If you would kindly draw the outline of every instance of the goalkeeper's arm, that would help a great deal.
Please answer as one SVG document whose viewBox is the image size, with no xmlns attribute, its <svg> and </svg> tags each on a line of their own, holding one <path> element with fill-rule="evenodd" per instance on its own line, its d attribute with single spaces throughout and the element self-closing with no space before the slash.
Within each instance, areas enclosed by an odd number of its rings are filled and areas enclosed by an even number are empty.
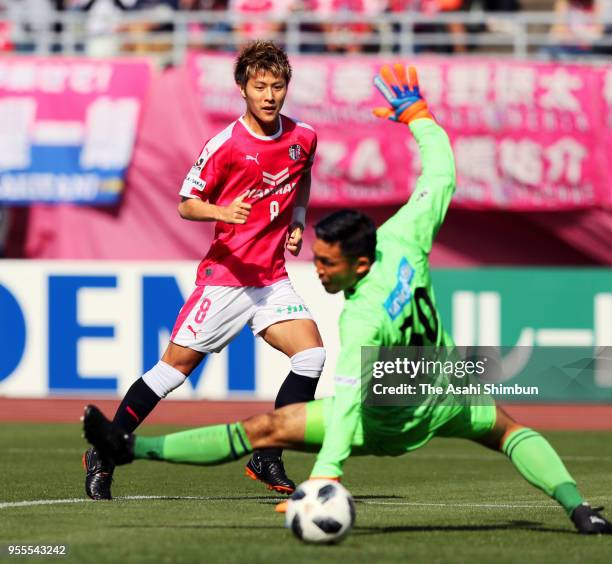
<svg viewBox="0 0 612 564">
<path fill-rule="evenodd" d="M 386 233 L 412 244 L 418 243 L 426 254 L 430 252 L 433 240 L 443 221 L 456 186 L 456 179 L 453 153 L 448 137 L 445 132 L 434 120 L 421 94 L 416 71 L 413 67 L 409 67 L 407 76 L 403 65 L 397 64 L 392 68 L 384 66 L 374 80 L 375 85 L 386 99 L 390 107 L 374 109 L 374 113 L 379 117 L 408 125 L 417 142 L 422 162 L 422 171 L 409 202 L 392 218 L 379 229 L 380 234 Z"/>
<path fill-rule="evenodd" d="M 377 117 L 403 123 L 407 125 L 418 119 L 434 119 L 426 103 L 421 94 L 416 69 L 409 65 L 407 74 L 404 64 L 393 64 L 393 69 L 386 65 L 381 68 L 379 73 L 374 80 L 374 84 L 385 98 L 391 107 L 377 107 L 372 111 Z"/>
</svg>

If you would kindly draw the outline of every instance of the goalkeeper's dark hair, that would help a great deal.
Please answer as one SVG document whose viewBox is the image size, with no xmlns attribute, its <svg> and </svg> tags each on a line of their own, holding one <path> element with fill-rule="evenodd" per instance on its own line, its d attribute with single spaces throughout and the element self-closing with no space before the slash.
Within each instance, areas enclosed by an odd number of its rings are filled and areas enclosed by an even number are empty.
<svg viewBox="0 0 612 564">
<path fill-rule="evenodd" d="M 330 244 L 339 243 L 343 256 L 352 259 L 364 256 L 369 258 L 371 262 L 375 262 L 376 240 L 376 226 L 370 217 L 358 211 L 349 209 L 343 209 L 328 215 L 314 226 L 316 237 Z"/>
<path fill-rule="evenodd" d="M 238 55 L 235 62 L 234 73 L 235 82 L 244 89 L 250 77 L 256 76 L 260 73 L 270 72 L 273 76 L 283 77 L 288 85 L 292 75 L 292 69 L 285 51 L 271 41 L 265 40 L 256 40 L 246 45 Z"/>
</svg>

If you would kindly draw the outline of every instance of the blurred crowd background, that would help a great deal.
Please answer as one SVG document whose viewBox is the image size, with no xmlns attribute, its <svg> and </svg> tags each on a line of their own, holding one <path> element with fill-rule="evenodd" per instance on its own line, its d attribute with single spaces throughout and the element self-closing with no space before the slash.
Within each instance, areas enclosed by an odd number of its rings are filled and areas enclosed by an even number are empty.
<svg viewBox="0 0 612 564">
<path fill-rule="evenodd" d="M 322 53 L 498 53 L 549 59 L 563 59 L 581 57 L 606 57 L 612 55 L 612 0 L 0 0 L 0 50 L 33 53 L 82 53 L 92 56 L 112 56 L 129 53 L 153 55 L 161 65 L 179 63 L 187 49 L 206 49 L 233 50 L 253 37 L 269 37 L 283 44 L 291 52 Z"/>
</svg>

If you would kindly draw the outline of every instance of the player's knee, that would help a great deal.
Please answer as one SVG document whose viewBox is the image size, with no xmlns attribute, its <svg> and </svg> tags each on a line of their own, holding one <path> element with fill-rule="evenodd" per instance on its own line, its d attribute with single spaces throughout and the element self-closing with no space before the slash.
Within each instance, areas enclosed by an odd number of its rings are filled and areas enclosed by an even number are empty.
<svg viewBox="0 0 612 564">
<path fill-rule="evenodd" d="M 170 342 L 161 359 L 161 361 L 179 371 L 187 377 L 192 373 L 195 368 L 200 364 L 205 355 L 198 351 L 185 347 L 179 346 L 172 342 Z"/>
<path fill-rule="evenodd" d="M 274 442 L 278 442 L 278 440 L 282 438 L 286 420 L 283 410 L 275 410 L 270 413 L 268 436 Z"/>
<path fill-rule="evenodd" d="M 275 412 L 270 412 L 253 417 L 247 420 L 243 424 L 244 428 L 251 443 L 254 448 L 260 448 L 272 446 L 277 437 L 281 432 L 280 427 L 282 424 L 282 415 L 279 415 Z"/>
<path fill-rule="evenodd" d="M 277 446 L 284 443 L 284 437 L 285 415 L 282 410 L 276 410 L 267 414 L 262 422 L 262 425 L 260 438 L 262 446 Z"/>
<path fill-rule="evenodd" d="M 291 366 L 291 371 L 299 375 L 314 378 L 318 378 L 323 370 L 326 358 L 326 353 L 324 347 L 314 347 L 312 348 L 306 349 L 297 353 L 290 358 Z"/>
</svg>

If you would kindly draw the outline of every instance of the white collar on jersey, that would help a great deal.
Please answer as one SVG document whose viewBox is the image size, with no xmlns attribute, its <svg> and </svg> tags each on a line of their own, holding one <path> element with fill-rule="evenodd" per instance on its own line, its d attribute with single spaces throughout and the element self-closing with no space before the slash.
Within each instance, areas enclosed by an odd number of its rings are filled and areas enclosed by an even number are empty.
<svg viewBox="0 0 612 564">
<path fill-rule="evenodd" d="M 270 140 L 274 140 L 278 138 L 283 134 L 283 128 L 282 119 L 279 113 L 279 128 L 277 132 L 270 136 L 265 136 L 259 135 L 253 132 L 246 123 L 244 119 L 244 115 L 240 117 L 238 121 L 243 125 L 249 134 L 258 139 L 267 141 Z"/>
</svg>

